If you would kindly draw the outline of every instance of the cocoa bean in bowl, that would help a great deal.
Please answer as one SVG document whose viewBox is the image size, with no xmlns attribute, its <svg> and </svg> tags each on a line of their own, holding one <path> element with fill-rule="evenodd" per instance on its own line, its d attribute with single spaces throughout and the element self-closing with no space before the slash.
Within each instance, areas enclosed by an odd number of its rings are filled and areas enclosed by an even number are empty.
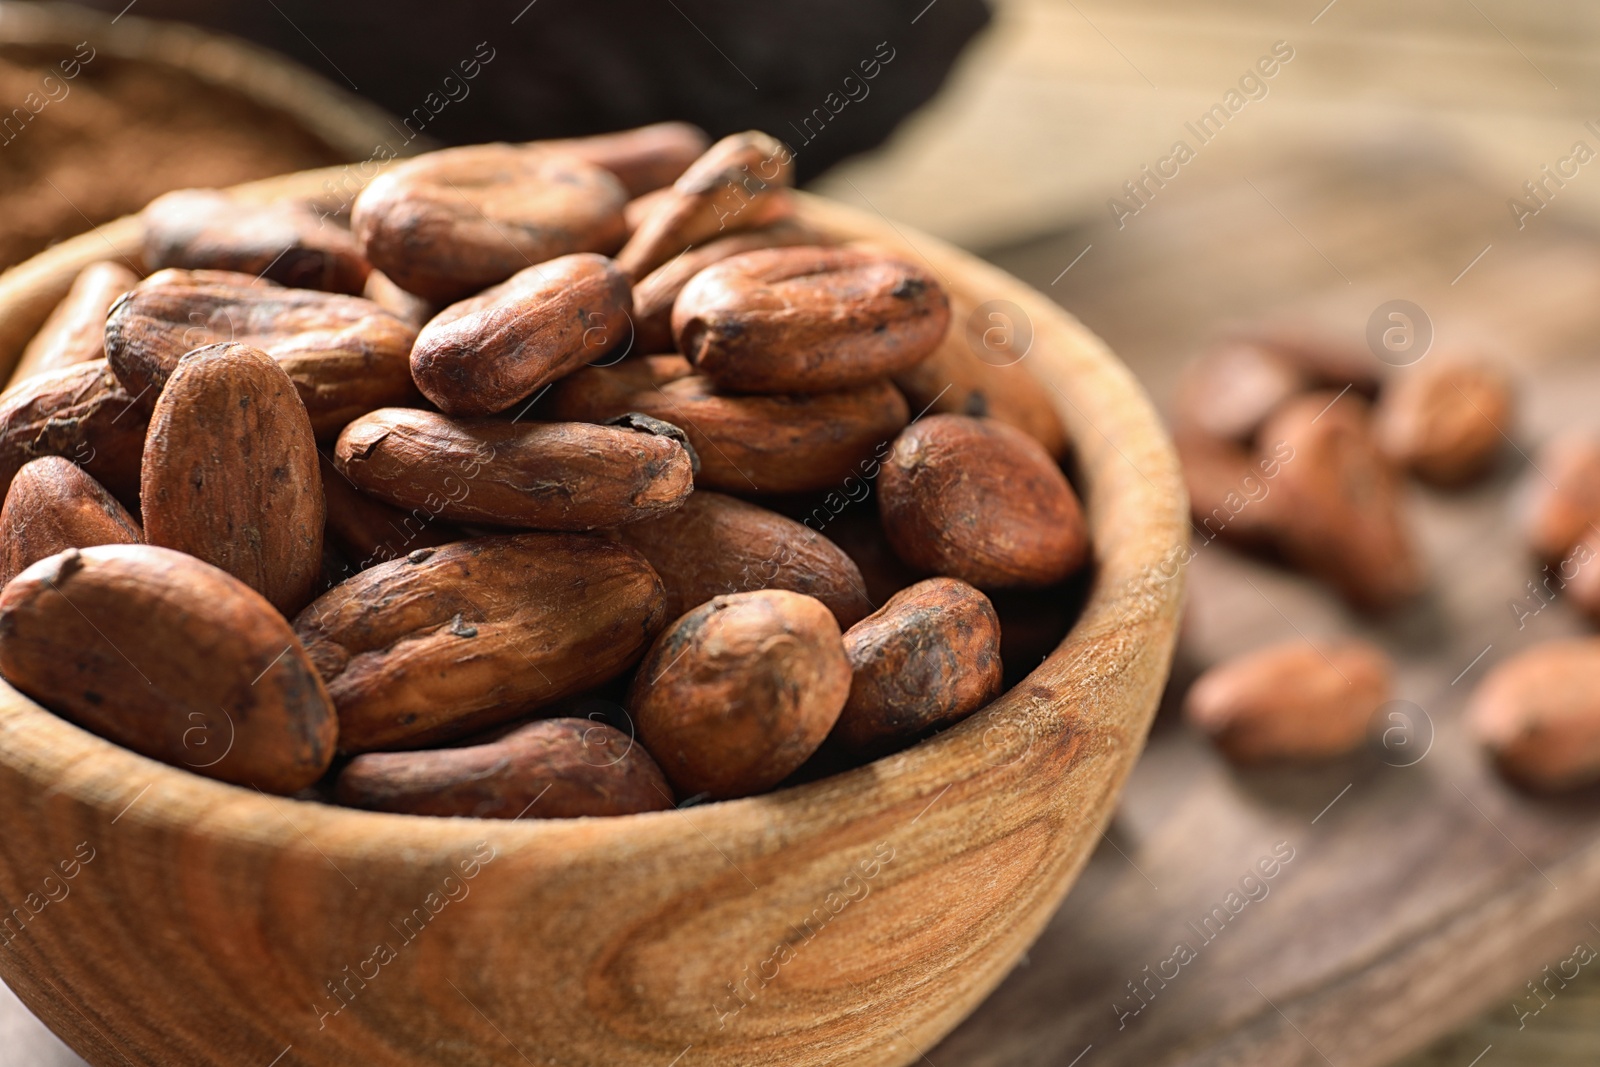
<svg viewBox="0 0 1600 1067">
<path fill-rule="evenodd" d="M 677 127 L 631 138 L 450 150 L 391 170 L 360 194 L 351 246 L 335 239 L 340 268 L 255 279 L 243 230 L 318 198 L 326 171 L 221 191 L 237 220 L 194 197 L 194 239 L 175 196 L 150 234 L 122 223 L 29 263 L 29 294 L 64 299 L 85 266 L 162 235 L 174 258 L 107 307 L 106 359 L 69 358 L 0 396 L 0 468 L 11 488 L 0 522 L 50 516 L 7 560 L 19 570 L 0 602 L 0 800 L 11 814 L 0 877 L 26 881 L 86 838 L 100 848 L 84 901 L 41 925 L 28 953 L 0 954 L 0 975 L 32 1007 L 65 995 L 91 1010 L 45 1013 L 76 1048 L 103 1059 L 124 1048 L 146 1062 L 241 1062 L 269 1043 L 315 1065 L 371 1060 L 433 1065 L 504 1057 L 506 1040 L 531 1059 L 602 1065 L 668 1063 L 687 1046 L 717 1062 L 904 1064 L 954 1026 L 1015 962 L 1084 863 L 1150 724 L 1173 649 L 1187 521 L 1172 445 L 1126 371 L 1075 320 L 1022 284 L 932 239 L 789 189 L 790 153 L 764 133 L 707 143 Z M 868 1001 L 831 982 L 807 986 L 805 1013 L 725 1013 L 727 983 L 793 937 L 795 921 L 847 899 L 850 918 L 803 948 L 818 975 L 872 966 Z M 669 279 L 684 352 L 637 351 L 609 318 L 637 307 L 637 287 L 687 249 L 776 226 Z M 991 299 L 1025 308 L 1035 332 L 1027 357 L 974 375 L 952 352 L 968 329 L 947 314 Z M 929 411 L 927 367 L 960 369 L 964 394 L 1005 398 L 993 417 Z M 1084 592 L 1076 615 L 997 610 L 990 589 L 1050 599 L 1063 583 Z M 388 967 L 348 998 L 329 991 L 379 946 L 428 965 Z M 483 218 L 540 231 L 511 250 L 486 240 Z M 1035 652 L 1008 666 L 1001 642 L 1015 618 Z M 785 334 L 764 303 L 776 291 L 805 312 Z M 739 334 L 792 343 L 763 369 Z M 668 180 L 643 203 L 627 238 L 622 205 Z M 0 314 L 24 296 L 0 278 Z M 882 1042 L 891 1018 L 909 1043 Z M 440 191 L 466 190 L 472 212 Z"/>
<path fill-rule="evenodd" d="M 929 355 L 949 329 L 948 298 L 927 271 L 908 263 L 854 249 L 832 249 L 802 246 L 745 252 L 700 271 L 682 290 L 675 301 L 671 325 L 679 348 L 716 385 L 742 392 L 821 392 L 863 384 L 911 369 Z"/>
</svg>

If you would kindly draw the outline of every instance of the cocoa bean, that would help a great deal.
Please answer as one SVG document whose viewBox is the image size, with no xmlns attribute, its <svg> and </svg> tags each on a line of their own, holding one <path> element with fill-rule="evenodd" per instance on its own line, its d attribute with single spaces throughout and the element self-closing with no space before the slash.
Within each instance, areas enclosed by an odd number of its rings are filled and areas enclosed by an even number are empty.
<svg viewBox="0 0 1600 1067">
<path fill-rule="evenodd" d="M 141 481 L 141 507 L 148 543 L 179 550 L 220 568 L 261 594 L 288 617 L 310 602 L 320 573 L 325 508 L 316 445 L 308 415 L 284 369 L 264 352 L 243 344 L 218 344 L 195 349 L 180 360 L 155 406 L 144 448 Z"/>
<path fill-rule="evenodd" d="M 8 582 L 29 565 L 63 550 L 109 544 L 137 544 L 143 540 L 139 525 L 106 489 L 73 463 L 59 457 L 44 457 L 27 463 L 15 474 L 0 510 L 0 586 Z"/>
<path fill-rule="evenodd" d="M 232 341 L 261 349 L 278 361 L 296 384 L 319 440 L 331 440 L 348 421 L 377 407 L 421 402 L 411 378 L 409 355 L 417 331 L 371 302 L 357 297 L 259 284 L 239 285 L 192 272 L 198 279 L 163 271 L 144 281 L 113 306 L 106 323 L 107 358 L 119 382 L 149 410 L 181 356 L 199 346 Z"/>
<path fill-rule="evenodd" d="M 1231 760 L 1240 764 L 1280 761 L 1314 761 L 1334 758 L 1361 748 L 1375 712 L 1391 697 L 1393 664 L 1382 650 L 1364 641 L 1349 639 L 1315 645 L 1301 638 L 1266 647 L 1210 668 L 1195 681 L 1184 701 L 1184 718 L 1208 737 Z"/>
<path fill-rule="evenodd" d="M 145 288 L 155 288 L 172 285 L 185 286 L 220 286 L 277 289 L 285 288 L 276 281 L 254 274 L 222 269 L 200 269 L 164 268 L 148 274 L 140 284 Z"/>
<path fill-rule="evenodd" d="M 895 384 L 905 395 L 912 409 L 919 412 L 987 416 L 1015 427 L 1037 440 L 1054 459 L 1061 460 L 1069 453 L 1069 441 L 1052 398 L 1054 394 L 1027 369 L 1026 356 L 1047 342 L 1028 330 L 1027 347 L 1018 350 L 1015 325 L 976 317 L 977 306 L 972 298 L 959 291 L 950 292 L 950 326 L 940 344 L 921 362 L 892 376 Z"/>
<path fill-rule="evenodd" d="M 353 236 L 340 225 L 324 220 L 309 203 L 284 201 L 261 204 L 246 203 L 221 190 L 187 189 L 167 193 L 150 202 L 139 216 L 143 227 L 143 259 L 148 270 L 171 268 L 233 271 L 266 278 L 286 286 L 359 295 L 370 269 Z"/>
<path fill-rule="evenodd" d="M 495 419 L 457 419 L 416 409 L 386 408 L 368 414 L 347 426 L 335 447 L 335 465 L 358 487 L 385 502 L 406 509 L 423 508 L 442 519 L 561 531 L 579 531 L 640 521 L 677 508 L 693 490 L 693 457 L 681 440 L 663 434 L 587 423 L 517 423 Z"/>
<path fill-rule="evenodd" d="M 1586 637 L 1547 642 L 1517 654 L 1491 669 L 1471 697 L 1467 712 L 1468 727 L 1505 777 L 1526 788 L 1542 791 L 1561 791 L 1600 781 L 1600 638 Z"/>
<path fill-rule="evenodd" d="M 933 351 L 948 330 L 949 302 L 934 277 L 910 264 L 857 249 L 801 246 L 763 249 L 735 255 L 701 271 L 686 284 L 674 304 L 672 324 L 678 347 L 702 373 L 727 390 L 766 393 L 811 393 L 858 386 L 913 367 Z"/>
<path fill-rule="evenodd" d="M 1237 340 L 1262 346 L 1287 359 L 1307 377 L 1311 388 L 1341 391 L 1347 386 L 1366 400 L 1378 397 L 1385 380 L 1384 367 L 1365 346 L 1351 344 L 1322 329 L 1312 326 L 1288 324 L 1272 326 L 1243 333 Z"/>
<path fill-rule="evenodd" d="M 882 605 L 898 592 L 916 583 L 919 575 L 897 556 L 884 534 L 878 517 L 876 502 L 869 499 L 864 505 L 842 507 L 836 514 L 829 505 L 841 502 L 825 498 L 824 502 L 798 518 L 809 527 L 826 533 L 856 564 L 862 575 L 869 600 L 873 604 Z"/>
<path fill-rule="evenodd" d="M 1381 396 L 1375 410 L 1374 427 L 1380 447 L 1391 462 L 1428 482 L 1445 487 L 1461 486 L 1484 475 L 1513 430 L 1513 391 L 1509 379 L 1497 369 L 1482 363 L 1452 362 L 1437 358 L 1398 372 Z"/>
<path fill-rule="evenodd" d="M 508 409 L 543 386 L 583 366 L 630 338 L 629 317 L 631 298 L 627 281 L 603 255 L 580 254 L 565 256 L 516 273 L 508 281 L 441 310 L 418 334 L 410 357 L 411 373 L 422 392 L 445 412 L 454 415 L 490 415 Z"/>
<path fill-rule="evenodd" d="M 791 493 L 835 489 L 847 478 L 875 472 L 891 441 L 910 417 L 904 398 L 885 380 L 850 390 L 802 396 L 737 395 L 721 393 L 705 376 L 689 375 L 661 382 L 687 368 L 674 356 L 627 362 L 612 368 L 588 368 L 556 383 L 539 408 L 544 416 L 599 422 L 634 410 L 681 427 L 701 462 L 696 478 L 698 487 L 728 492 Z"/>
<path fill-rule="evenodd" d="M 648 216 L 654 212 L 659 205 L 674 196 L 673 191 L 670 185 L 655 189 L 630 199 L 624 208 L 624 217 L 626 233 L 630 238 Z"/>
<path fill-rule="evenodd" d="M 886 536 L 904 561 L 922 571 L 960 578 L 984 590 L 1051 585 L 1076 572 L 1089 558 L 1089 536 L 1082 509 L 1068 481 L 1040 444 L 1019 430 L 995 420 L 938 414 L 911 424 L 896 440 L 878 480 L 879 509 Z"/>
<path fill-rule="evenodd" d="M 95 360 L 33 375 L 0 395 L 0 486 L 8 487 L 20 466 L 37 457 L 58 455 L 77 463 L 129 507 L 138 505 L 140 467 L 148 416 L 121 387 L 104 360 Z"/>
<path fill-rule="evenodd" d="M 326 456 L 319 456 L 319 470 L 324 494 L 326 515 L 325 542 L 332 542 L 348 560 L 353 573 L 375 564 L 400 558 L 418 549 L 436 547 L 465 539 L 466 535 L 423 508 L 401 510 L 362 492 Z"/>
<path fill-rule="evenodd" d="M 845 632 L 842 640 L 853 671 L 849 697 L 828 741 L 859 757 L 883 754 L 963 719 L 998 696 L 1002 688 L 999 620 L 988 598 L 967 583 L 949 578 L 932 578 L 900 591 L 877 611 Z"/>
<path fill-rule="evenodd" d="M 402 289 L 380 271 L 373 270 L 369 274 L 361 295 L 414 329 L 420 330 L 437 311 L 431 303 Z"/>
<path fill-rule="evenodd" d="M 1174 426 L 1180 434 L 1209 437 L 1241 445 L 1251 445 L 1263 422 L 1287 399 L 1314 387 L 1313 377 L 1293 359 L 1259 341 L 1232 340 L 1214 346 L 1183 369 L 1174 404 Z"/>
<path fill-rule="evenodd" d="M 120 263 L 103 261 L 89 264 L 76 277 L 71 288 L 24 350 L 11 380 L 15 383 L 43 371 L 104 358 L 105 320 L 111 306 L 122 294 L 138 283 L 138 276 Z"/>
<path fill-rule="evenodd" d="M 818 598 L 832 611 L 841 628 L 855 624 L 872 610 L 861 573 L 847 555 L 827 538 L 800 523 L 765 508 L 718 493 L 699 490 L 688 497 L 680 508 L 663 516 L 619 528 L 616 537 L 640 551 L 664 581 L 667 617 L 675 618 L 716 596 L 762 589 L 784 589 Z"/>
<path fill-rule="evenodd" d="M 288 625 L 265 599 L 226 573 L 182 553 L 147 545 L 108 545 L 65 551 L 29 566 L 0 593 L 0 672 L 14 687 L 76 724 L 143 755 L 217 779 L 284 795 L 310 785 L 325 773 L 334 755 L 337 726 L 329 696 Z"/>
<path fill-rule="evenodd" d="M 795 213 L 788 187 L 793 184 L 793 155 L 785 144 L 757 130 L 730 135 L 715 143 L 673 182 L 672 190 L 640 224 L 616 257 L 619 268 L 631 279 L 640 279 L 689 247 L 732 232 L 761 228 Z"/>
<path fill-rule="evenodd" d="M 1591 535 L 1600 536 L 1600 441 L 1585 432 L 1567 432 L 1552 439 L 1539 450 L 1525 503 L 1523 522 L 1530 549 L 1545 562 L 1555 564 L 1567 558 L 1579 541 Z"/>
<path fill-rule="evenodd" d="M 618 179 L 630 197 L 636 197 L 669 185 L 705 152 L 710 142 L 704 130 L 686 122 L 663 122 L 615 132 L 576 138 L 534 142 L 537 146 L 574 157 L 607 170 Z"/>
<path fill-rule="evenodd" d="M 819 233 L 798 220 L 788 219 L 763 228 L 730 234 L 690 249 L 649 273 L 633 289 L 634 352 L 643 354 L 672 351 L 674 346 L 671 318 L 674 303 L 687 283 L 708 267 L 741 253 L 768 248 L 801 245 L 819 245 L 825 243 Z"/>
<path fill-rule="evenodd" d="M 400 163 L 370 182 L 354 200 L 351 228 L 369 261 L 405 290 L 437 303 L 453 302 L 502 281 L 524 268 L 575 252 L 615 253 L 624 239 L 625 190 L 612 174 L 571 154 L 529 145 L 489 144 L 438 150 Z"/>
<path fill-rule="evenodd" d="M 749 795 L 772 787 L 799 768 L 818 748 L 836 721 L 850 690 L 850 669 L 836 620 L 819 600 L 784 590 L 763 590 L 718 597 L 689 612 L 665 630 L 640 665 L 628 700 L 640 737 L 681 795 L 726 798 Z"/>
<path fill-rule="evenodd" d="M 1600 623 L 1600 552 L 1600 534 L 1586 533 L 1574 546 L 1568 555 L 1555 565 L 1547 565 L 1542 584 L 1553 595 L 1558 590 L 1565 593 L 1575 608 L 1592 622 Z M 1519 617 L 1519 629 L 1526 615 L 1535 613 L 1514 604 L 1514 611 Z"/>
<path fill-rule="evenodd" d="M 597 686 L 621 673 L 639 657 L 664 620 L 661 581 L 637 551 L 601 539 L 561 534 L 524 534 L 476 539 L 414 552 L 404 559 L 373 566 L 330 590 L 301 613 L 294 626 L 339 710 L 341 748 L 348 752 L 411 748 L 472 733 Z"/>
<path fill-rule="evenodd" d="M 694 370 L 681 355 L 671 354 L 632 359 L 610 365 L 589 367 L 575 372 L 557 381 L 538 401 L 531 410 L 538 417 L 566 421 L 603 422 L 631 410 L 643 410 L 640 405 L 667 383 L 690 376 Z"/>
<path fill-rule="evenodd" d="M 1174 435 L 1182 465 L 1191 508 L 1194 542 L 1198 545 L 1218 538 L 1250 550 L 1267 553 L 1277 548 L 1284 495 L 1274 493 L 1274 481 L 1285 461 L 1293 461 L 1293 448 L 1282 441 L 1264 442 L 1259 450 L 1250 450 L 1232 441 L 1192 431 L 1178 431 Z"/>
<path fill-rule="evenodd" d="M 1260 439 L 1282 448 L 1294 458 L 1282 464 L 1273 489 L 1281 497 L 1273 507 L 1276 543 L 1289 562 L 1328 583 L 1357 608 L 1373 612 L 1391 609 L 1419 594 L 1425 581 L 1423 566 L 1404 515 L 1400 473 L 1380 454 L 1371 432 L 1368 403 L 1359 396 L 1326 392 L 1301 395 L 1282 405 L 1261 429 Z"/>
<path fill-rule="evenodd" d="M 611 726 L 579 718 L 555 718 L 528 723 L 489 743 L 431 751 L 372 753 L 356 756 L 339 775 L 336 794 L 341 804 L 374 810 L 422 815 L 517 819 L 623 815 L 672 808 L 672 790 L 661 771 L 643 747 Z"/>
</svg>

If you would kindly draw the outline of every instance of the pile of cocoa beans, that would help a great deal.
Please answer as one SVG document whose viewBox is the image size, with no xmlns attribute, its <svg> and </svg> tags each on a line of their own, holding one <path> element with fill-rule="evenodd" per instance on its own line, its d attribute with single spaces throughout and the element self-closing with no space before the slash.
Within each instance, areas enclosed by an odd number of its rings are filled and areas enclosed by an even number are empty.
<svg viewBox="0 0 1600 1067">
<path fill-rule="evenodd" d="M 978 358 L 963 305 L 926 269 L 880 248 L 832 242 L 797 215 L 790 150 L 758 131 L 709 142 L 693 126 L 666 124 L 587 139 L 454 148 L 394 163 L 362 189 L 347 213 L 296 200 L 263 204 L 215 189 L 171 192 L 144 210 L 142 255 L 88 266 L 27 350 L 0 407 L 0 672 L 12 686 L 73 723 L 152 758 L 235 784 L 389 812 L 513 818 L 628 814 L 756 793 L 898 750 L 968 717 L 1002 690 L 1001 624 L 989 594 L 1053 588 L 1086 568 L 1091 550 L 1083 509 L 1061 466 L 1067 442 L 1054 410 L 1025 374 Z"/>
<path fill-rule="evenodd" d="M 1504 373 L 1482 359 L 1446 352 L 1434 353 L 1386 381 L 1373 354 L 1349 350 L 1307 333 L 1232 338 L 1211 348 L 1188 366 L 1177 391 L 1172 422 L 1188 485 L 1196 547 L 1218 540 L 1280 559 L 1324 582 L 1360 612 L 1385 613 L 1406 605 L 1424 590 L 1427 577 L 1403 507 L 1402 486 L 1406 474 L 1444 489 L 1467 486 L 1487 473 L 1512 428 L 1514 390 Z"/>
<path fill-rule="evenodd" d="M 1413 600 L 1428 584 L 1406 520 L 1401 490 L 1407 473 L 1439 489 L 1452 490 L 1478 482 L 1507 448 L 1515 429 L 1514 390 L 1506 374 L 1488 362 L 1444 351 L 1386 374 L 1377 359 L 1302 333 L 1240 337 L 1218 344 L 1190 364 L 1178 392 L 1173 421 L 1190 488 L 1196 546 L 1219 540 L 1278 559 L 1325 582 L 1355 608 L 1370 613 L 1391 612 Z M 1184 697 L 1184 716 L 1232 761 L 1243 764 L 1333 759 L 1355 752 L 1380 735 L 1418 726 L 1381 712 L 1395 697 L 1395 664 L 1383 648 L 1352 636 L 1314 642 L 1301 636 L 1214 665 L 1194 682 Z M 1600 636 L 1544 642 L 1492 666 L 1467 702 L 1465 725 L 1504 776 L 1521 787 L 1548 792 L 1600 782 Z M 1557 437 L 1532 461 L 1522 515 L 1530 554 L 1545 568 L 1540 601 L 1564 594 L 1580 612 L 1600 624 L 1600 439 L 1582 434 Z"/>
</svg>

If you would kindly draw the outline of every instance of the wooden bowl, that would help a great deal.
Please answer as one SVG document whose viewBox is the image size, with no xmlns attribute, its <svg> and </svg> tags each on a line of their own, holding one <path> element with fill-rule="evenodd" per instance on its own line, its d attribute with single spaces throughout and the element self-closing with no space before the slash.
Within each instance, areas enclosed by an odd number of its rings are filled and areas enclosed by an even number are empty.
<svg viewBox="0 0 1600 1067">
<path fill-rule="evenodd" d="M 108 14 L 67 4 L 0 1 L 0 65 L 10 69 L 7 94 L 17 97 L 2 109 L 11 122 L 4 139 L 19 138 L 0 159 L 0 266 L 10 265 L 56 241 L 140 207 L 148 199 L 180 185 L 218 185 L 371 156 L 380 143 L 402 153 L 421 147 L 424 137 L 407 143 L 388 114 L 352 93 L 342 79 L 337 85 L 292 61 L 244 41 L 188 25 L 140 18 L 146 6 L 119 0 Z M 40 116 L 49 133 L 23 132 L 8 108 L 21 105 L 27 88 L 60 95 Z M 26 84 L 73 54 L 90 57 L 77 81 L 56 79 L 47 85 Z M 34 69 L 32 79 L 11 64 Z"/>
<path fill-rule="evenodd" d="M 1098 566 L 1084 613 L 1058 649 L 1018 687 L 939 737 L 855 771 L 765 796 L 621 818 L 515 822 L 383 815 L 267 796 L 150 761 L 72 726 L 0 683 L 0 897 L 15 908 L 0 924 L 0 974 L 34 1012 L 92 1064 L 408 1066 L 518 1063 L 604 1065 L 904 1065 L 916 1061 L 999 984 L 1051 916 L 1100 836 L 1150 725 L 1174 647 L 1187 509 L 1176 458 L 1153 409 L 1125 367 L 1076 320 L 1018 281 L 934 239 L 839 205 L 804 196 L 804 218 L 841 237 L 871 239 L 921 261 L 976 301 L 1011 300 L 1031 316 L 1036 342 L 1024 361 L 1058 405 L 1075 447 Z M 0 368 L 16 358 L 22 327 L 36 327 L 83 263 L 135 246 L 136 225 L 125 219 L 60 245 L 0 277 Z M 310 172 L 242 187 L 251 196 L 314 194 L 327 174 Z"/>
</svg>

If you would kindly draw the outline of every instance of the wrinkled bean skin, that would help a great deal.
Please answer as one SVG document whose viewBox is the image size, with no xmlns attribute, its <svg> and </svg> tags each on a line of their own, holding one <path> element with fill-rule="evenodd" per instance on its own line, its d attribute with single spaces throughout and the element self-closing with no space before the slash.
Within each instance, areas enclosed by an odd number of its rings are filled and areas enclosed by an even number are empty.
<svg viewBox="0 0 1600 1067">
<path fill-rule="evenodd" d="M 339 710 L 341 750 L 351 753 L 416 748 L 470 734 L 596 687 L 621 673 L 639 657 L 664 622 L 661 581 L 638 552 L 602 539 L 563 534 L 520 534 L 467 540 L 368 568 L 325 593 L 296 618 L 295 629 Z"/>
<path fill-rule="evenodd" d="M 290 618 L 310 601 L 320 574 L 325 513 L 317 447 L 310 420 L 286 371 L 266 353 L 246 345 L 230 343 L 202 347 L 183 356 L 157 401 L 143 451 L 140 498 L 146 539 L 151 544 L 179 550 L 218 567 L 254 589 Z"/>
<path fill-rule="evenodd" d="M 13 479 L 0 510 L 0 587 L 37 561 L 67 549 L 109 544 L 139 544 L 144 539 L 138 523 L 114 497 L 82 469 L 61 457 L 44 457 L 25 464 Z"/>
<path fill-rule="evenodd" d="M 912 423 L 897 439 L 878 480 L 879 511 L 886 535 L 901 559 L 918 570 L 961 579 L 983 590 L 1048 586 L 1069 576 L 1085 564 L 1089 551 L 1088 531 L 1082 508 L 1064 475 L 1038 443 L 1015 428 L 995 420 L 937 414 Z"/>
<path fill-rule="evenodd" d="M 578 423 L 517 423 L 493 419 L 456 419 L 415 409 L 391 408 L 370 413 L 348 426 L 335 446 L 335 462 L 340 471 L 363 490 L 398 508 L 421 509 L 446 520 L 560 531 L 581 531 L 646 520 L 679 507 L 693 490 L 693 457 L 683 443 L 673 437 L 623 427 Z"/>
<path fill-rule="evenodd" d="M 679 350 L 722 389 L 760 393 L 809 393 L 849 388 L 910 369 L 931 354 L 945 336 L 949 323 L 949 301 L 933 276 L 909 263 L 859 249 L 798 246 L 755 250 L 730 257 L 698 273 L 684 287 L 673 307 L 672 326 Z"/>
<path fill-rule="evenodd" d="M 168 268 L 232 271 L 265 278 L 285 286 L 360 295 L 371 269 L 353 236 L 339 225 L 322 219 L 311 205 L 297 202 L 245 203 L 220 190 L 189 189 L 170 192 L 154 199 L 139 215 L 144 229 L 143 259 L 148 270 Z"/>
<path fill-rule="evenodd" d="M 730 135 L 714 144 L 673 182 L 670 195 L 663 196 L 616 255 L 618 266 L 630 279 L 639 280 L 689 247 L 737 231 L 758 229 L 793 215 L 795 208 L 788 188 L 793 182 L 793 154 L 783 143 L 757 130 Z"/>
<path fill-rule="evenodd" d="M 628 702 L 641 739 L 681 795 L 731 798 L 768 790 L 796 770 L 816 751 L 836 721 L 849 693 L 851 674 L 836 619 L 820 601 L 784 590 L 765 590 L 718 597 L 686 614 L 662 633 L 639 667 Z"/>
<path fill-rule="evenodd" d="M 266 600 L 224 572 L 185 554 L 149 545 L 106 545 L 62 552 L 30 566 L 0 593 L 0 672 L 16 688 L 72 722 L 143 755 L 220 780 L 285 795 L 310 785 L 325 774 L 334 756 L 337 724 L 328 694 L 286 621 Z"/>
<path fill-rule="evenodd" d="M 503 412 L 545 385 L 597 359 L 630 337 L 629 316 L 631 298 L 628 282 L 605 256 L 577 253 L 522 270 L 503 283 L 442 310 L 419 332 L 410 357 L 412 376 L 422 392 L 444 412 L 454 415 L 488 415 Z"/>
<path fill-rule="evenodd" d="M 987 596 L 957 579 L 933 578 L 900 591 L 878 611 L 846 631 L 842 639 L 853 670 L 850 694 L 828 742 L 859 757 L 873 757 L 908 744 L 933 730 L 957 723 L 998 696 L 1002 690 L 1001 631 L 999 619 Z"/>
<path fill-rule="evenodd" d="M 406 291 L 439 304 L 452 302 L 501 282 L 524 268 L 575 252 L 614 253 L 624 241 L 626 192 L 612 173 L 572 155 L 533 145 L 488 144 L 445 149 L 400 162 L 367 185 L 357 197 L 352 210 L 352 231 L 370 262 Z"/>
<path fill-rule="evenodd" d="M 141 459 L 149 416 L 119 384 L 104 360 L 94 360 L 40 373 L 21 382 L 0 396 L 0 487 L 8 487 L 20 467 L 34 458 L 53 455 L 64 457 L 83 467 L 126 506 L 138 506 Z"/>
<path fill-rule="evenodd" d="M 665 515 L 619 528 L 614 536 L 640 551 L 662 578 L 666 591 L 668 617 L 675 618 L 716 596 L 767 588 L 784 589 L 815 597 L 830 608 L 842 629 L 855 624 L 872 610 L 861 573 L 845 553 L 824 536 L 780 514 L 730 496 L 703 490 L 692 493 L 680 508 Z"/>
<path fill-rule="evenodd" d="M 145 280 L 114 305 L 106 322 L 107 359 L 120 384 L 149 411 L 180 358 L 195 347 L 233 341 L 261 349 L 278 361 L 296 384 L 319 440 L 332 440 L 347 422 L 376 407 L 417 403 L 421 400 L 411 377 L 409 356 L 417 331 L 371 302 L 357 297 L 286 288 L 268 284 L 238 284 L 209 272 L 163 272 Z"/>
<path fill-rule="evenodd" d="M 531 722 L 485 744 L 415 752 L 369 753 L 355 757 L 339 776 L 335 795 L 346 806 L 418 815 L 516 819 L 612 816 L 672 808 L 673 791 L 658 766 L 640 744 L 610 726 L 585 719 L 557 718 Z"/>
<path fill-rule="evenodd" d="M 730 234 L 692 248 L 649 273 L 633 287 L 634 353 L 645 354 L 673 351 L 672 314 L 675 301 L 689 281 L 712 265 L 745 252 L 768 248 L 798 245 L 820 245 L 825 243 L 821 235 L 802 222 L 788 219 L 763 228 Z"/>
<path fill-rule="evenodd" d="M 894 436 L 906 425 L 910 415 L 905 400 L 891 384 L 883 380 L 856 389 L 810 395 L 766 396 L 721 393 L 706 377 L 687 373 L 687 364 L 678 356 L 625 361 L 615 367 L 587 368 L 557 382 L 535 410 L 545 417 L 601 422 L 634 410 L 682 428 L 700 460 L 696 486 L 723 492 L 771 494 L 837 490 L 848 478 L 873 477 Z"/>
</svg>

